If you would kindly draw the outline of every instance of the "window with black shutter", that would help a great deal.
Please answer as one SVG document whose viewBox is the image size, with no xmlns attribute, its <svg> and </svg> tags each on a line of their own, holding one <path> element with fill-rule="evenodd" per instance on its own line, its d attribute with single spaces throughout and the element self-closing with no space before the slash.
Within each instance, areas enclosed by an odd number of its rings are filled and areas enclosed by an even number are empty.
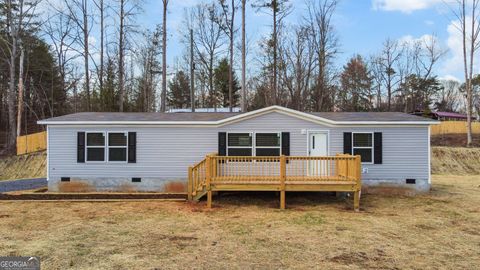
<svg viewBox="0 0 480 270">
<path fill-rule="evenodd" d="M 101 132 L 90 132 L 86 133 L 86 161 L 89 162 L 101 162 L 105 161 L 105 148 L 106 144 L 105 133 Z"/>
<path fill-rule="evenodd" d="M 77 135 L 77 163 L 84 163 L 85 161 L 85 132 L 78 132 Z"/>
<path fill-rule="evenodd" d="M 361 161 L 364 163 L 373 163 L 373 133 L 352 133 L 352 154 L 355 155 L 360 155 L 361 157 Z"/>
<path fill-rule="evenodd" d="M 280 156 L 281 150 L 281 140 L 280 133 L 256 133 L 255 136 L 255 150 L 256 156 Z"/>
<path fill-rule="evenodd" d="M 375 132 L 374 135 L 374 164 L 382 164 L 383 162 L 383 142 L 382 133 L 380 132 Z"/>
<path fill-rule="evenodd" d="M 227 140 L 227 155 L 230 156 L 252 156 L 253 154 L 253 148 L 252 133 L 228 133 Z"/>
<path fill-rule="evenodd" d="M 108 161 L 123 161 L 123 162 L 127 161 L 127 149 L 128 133 L 122 132 L 123 133 L 115 132 L 109 132 L 108 135 Z"/>
<path fill-rule="evenodd" d="M 137 149 L 137 133 L 135 132 L 128 132 L 128 163 L 136 163 Z"/>
<path fill-rule="evenodd" d="M 290 156 L 290 133 L 288 132 L 283 132 L 281 133 L 282 139 L 282 143 L 281 141 L 282 149 L 282 155 L 289 156 Z"/>
</svg>

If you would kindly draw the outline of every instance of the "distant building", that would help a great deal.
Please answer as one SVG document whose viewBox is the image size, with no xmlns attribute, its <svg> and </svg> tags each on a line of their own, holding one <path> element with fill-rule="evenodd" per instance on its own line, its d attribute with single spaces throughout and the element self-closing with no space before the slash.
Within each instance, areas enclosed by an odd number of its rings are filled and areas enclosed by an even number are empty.
<svg viewBox="0 0 480 270">
<path fill-rule="evenodd" d="M 230 109 L 228 108 L 195 108 L 195 112 L 230 112 Z M 166 112 L 170 113 L 187 112 L 191 112 L 191 108 L 182 108 L 178 109 L 172 108 L 174 109 L 170 109 Z M 232 107 L 232 112 L 241 112 L 241 108 L 239 107 L 234 107 L 233 109 Z"/>
<path fill-rule="evenodd" d="M 436 111 L 438 112 L 432 112 L 425 114 L 424 111 L 416 111 L 411 114 L 415 115 L 430 118 L 441 121 L 467 121 L 467 115 L 453 112 L 442 112 Z M 477 120 L 473 117 L 472 118 L 473 120 Z"/>
</svg>

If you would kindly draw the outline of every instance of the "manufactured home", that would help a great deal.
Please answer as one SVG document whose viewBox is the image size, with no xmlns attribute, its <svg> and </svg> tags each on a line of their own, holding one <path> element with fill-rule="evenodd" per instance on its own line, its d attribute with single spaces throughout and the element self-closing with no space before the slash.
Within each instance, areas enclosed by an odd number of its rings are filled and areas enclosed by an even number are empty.
<svg viewBox="0 0 480 270">
<path fill-rule="evenodd" d="M 268 190 L 267 184 L 282 176 L 288 181 L 300 180 L 304 189 L 309 190 L 308 180 L 334 180 L 350 171 L 364 187 L 381 185 L 412 188 L 417 191 L 428 191 L 430 187 L 430 125 L 435 124 L 433 120 L 403 113 L 389 112 L 302 112 L 278 106 L 273 106 L 245 113 L 207 112 L 153 113 L 122 113 L 90 112 L 71 114 L 38 121 L 47 126 L 48 162 L 48 189 L 55 192 L 78 186 L 79 190 L 102 191 L 144 191 L 165 192 L 192 191 L 188 180 L 196 181 L 190 185 L 199 185 L 198 179 L 231 176 L 230 181 L 238 180 L 236 187 L 240 190 L 241 184 L 256 182 L 258 190 Z M 207 162 L 209 167 L 201 169 Z"/>
</svg>

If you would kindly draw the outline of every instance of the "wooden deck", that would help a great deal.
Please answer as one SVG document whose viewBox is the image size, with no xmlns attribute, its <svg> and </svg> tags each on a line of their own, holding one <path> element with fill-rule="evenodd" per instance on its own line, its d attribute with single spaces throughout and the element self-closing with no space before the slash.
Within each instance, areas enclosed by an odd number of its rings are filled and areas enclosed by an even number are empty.
<svg viewBox="0 0 480 270">
<path fill-rule="evenodd" d="M 262 157 L 256 156 L 243 157 L 237 156 L 219 156 L 215 154 L 210 154 L 200 162 L 189 168 L 188 196 L 189 200 L 198 200 L 207 194 L 207 206 L 212 207 L 212 192 L 217 191 L 280 191 L 280 208 L 285 209 L 285 197 L 287 191 L 323 191 L 352 192 L 354 196 L 354 210 L 359 210 L 361 183 L 361 163 L 360 156 L 342 155 L 321 157 L 291 156 Z"/>
</svg>

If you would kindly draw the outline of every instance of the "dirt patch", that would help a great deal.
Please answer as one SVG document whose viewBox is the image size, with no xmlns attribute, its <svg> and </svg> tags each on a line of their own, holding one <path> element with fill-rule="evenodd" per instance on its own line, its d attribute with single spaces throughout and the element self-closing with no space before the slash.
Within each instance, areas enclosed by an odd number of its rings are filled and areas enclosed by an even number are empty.
<svg viewBox="0 0 480 270">
<path fill-rule="evenodd" d="M 434 146 L 458 147 L 465 147 L 467 144 L 467 134 L 461 133 L 459 134 L 448 134 L 432 135 L 431 138 L 431 145 Z M 480 134 L 472 134 L 472 146 L 476 147 L 480 147 Z"/>
<path fill-rule="evenodd" d="M 95 191 L 95 187 L 87 183 L 76 181 L 73 181 L 69 182 L 60 182 L 58 185 L 59 191 L 62 192 L 90 192 Z"/>
<path fill-rule="evenodd" d="M 164 192 L 186 192 L 187 188 L 187 185 L 183 182 L 170 182 L 166 184 L 165 183 Z"/>
<path fill-rule="evenodd" d="M 135 192 L 138 190 L 135 187 L 130 184 L 124 184 L 120 185 L 116 191 L 121 192 Z"/>
<path fill-rule="evenodd" d="M 381 186 L 380 186 L 366 186 L 362 187 L 362 194 L 381 194 L 387 196 L 413 196 L 417 194 L 417 192 L 413 189 L 408 188 L 404 187 Z"/>
<path fill-rule="evenodd" d="M 71 194 L 53 193 L 20 193 L 10 194 L 0 193 L 0 200 L 126 200 L 133 199 L 131 200 L 148 199 L 186 199 L 186 194 L 148 193 L 134 193 L 130 194 L 114 193 L 76 193 Z"/>
</svg>

